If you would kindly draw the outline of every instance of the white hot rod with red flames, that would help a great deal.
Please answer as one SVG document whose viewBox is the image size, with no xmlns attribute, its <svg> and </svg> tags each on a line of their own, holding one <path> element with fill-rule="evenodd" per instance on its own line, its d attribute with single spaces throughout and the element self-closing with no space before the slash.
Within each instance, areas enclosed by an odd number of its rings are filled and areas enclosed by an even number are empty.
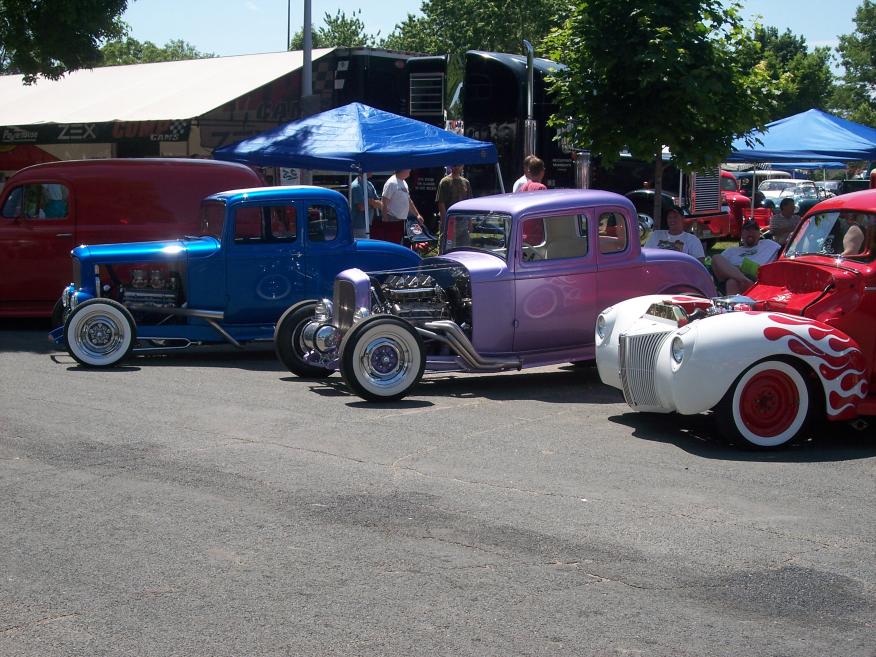
<svg viewBox="0 0 876 657">
<path fill-rule="evenodd" d="M 682 295 L 655 295 L 630 299 L 603 311 L 596 321 L 596 356 L 601 380 L 623 391 L 626 402 L 636 411 L 690 414 L 713 410 L 720 430 L 735 443 L 767 448 L 786 444 L 805 431 L 812 420 L 825 418 L 834 422 L 876 415 L 876 253 L 876 191 L 866 191 L 826 200 L 813 208 L 798 227 L 778 261 L 760 267 L 757 283 L 742 296 L 706 299 Z"/>
</svg>

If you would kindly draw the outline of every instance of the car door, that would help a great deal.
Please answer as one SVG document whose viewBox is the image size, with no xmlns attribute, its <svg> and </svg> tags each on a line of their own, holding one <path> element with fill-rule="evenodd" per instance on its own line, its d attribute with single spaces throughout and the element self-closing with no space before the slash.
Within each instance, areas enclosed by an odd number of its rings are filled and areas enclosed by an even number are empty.
<svg viewBox="0 0 876 657">
<path fill-rule="evenodd" d="M 599 311 L 622 300 L 645 293 L 641 250 L 638 245 L 638 225 L 623 208 L 607 206 L 595 209 L 596 245 L 598 264 L 598 300 Z"/>
<path fill-rule="evenodd" d="M 0 261 L 4 270 L 0 279 L 0 299 L 4 303 L 51 303 L 59 298 L 64 285 L 72 280 L 71 250 L 76 246 L 74 215 L 69 188 L 61 182 L 30 182 L 10 188 L 0 209 Z"/>
<path fill-rule="evenodd" d="M 227 293 L 225 321 L 231 323 L 275 322 L 283 310 L 304 297 L 307 275 L 302 245 L 302 227 L 297 220 L 300 208 L 293 202 L 267 204 L 252 202 L 239 204 L 232 209 L 233 220 L 226 228 L 225 234 Z"/>
<path fill-rule="evenodd" d="M 521 352 L 552 350 L 592 344 L 596 312 L 596 287 L 597 261 L 590 244 L 588 211 L 581 210 L 577 212 L 527 217 L 518 223 L 515 271 L 516 323 L 514 338 L 514 351 Z"/>
</svg>

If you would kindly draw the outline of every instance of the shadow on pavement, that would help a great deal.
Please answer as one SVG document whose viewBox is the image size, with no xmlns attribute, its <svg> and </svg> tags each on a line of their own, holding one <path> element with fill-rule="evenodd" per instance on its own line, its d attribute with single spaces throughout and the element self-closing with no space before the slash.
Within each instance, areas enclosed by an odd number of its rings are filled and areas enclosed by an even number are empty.
<svg viewBox="0 0 876 657">
<path fill-rule="evenodd" d="M 418 385 L 412 389 L 409 398 L 395 404 L 409 404 L 398 408 L 417 408 L 411 405 L 416 399 L 420 404 L 425 403 L 422 397 L 446 397 L 458 399 L 481 398 L 502 401 L 519 399 L 543 401 L 551 403 L 584 403 L 589 404 L 618 403 L 623 401 L 622 393 L 601 383 L 595 368 L 579 368 L 570 366 L 550 371 L 536 370 L 498 374 L 427 373 Z M 363 401 L 351 393 L 339 376 L 323 379 L 301 379 L 294 377 L 283 377 L 283 381 L 292 382 L 296 381 L 307 382 L 314 393 L 328 397 L 351 397 L 348 407 L 375 407 L 376 403 Z"/>
<path fill-rule="evenodd" d="M 855 460 L 876 457 L 876 442 L 872 438 L 872 432 L 858 432 L 846 423 L 834 424 L 825 422 L 813 428 L 807 436 L 781 448 L 770 450 L 757 450 L 747 446 L 728 443 L 719 432 L 712 414 L 686 415 L 630 412 L 609 417 L 609 421 L 632 428 L 634 437 L 673 445 L 694 455 L 706 458 L 747 462 L 781 462 L 798 463 Z"/>
</svg>

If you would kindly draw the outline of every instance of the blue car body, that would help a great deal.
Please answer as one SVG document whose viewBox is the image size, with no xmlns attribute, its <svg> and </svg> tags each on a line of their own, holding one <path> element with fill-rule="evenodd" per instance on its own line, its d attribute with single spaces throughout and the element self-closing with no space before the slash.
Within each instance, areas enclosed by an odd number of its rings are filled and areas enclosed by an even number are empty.
<svg viewBox="0 0 876 657">
<path fill-rule="evenodd" d="M 65 326 L 78 306 L 91 299 L 109 299 L 127 308 L 137 327 L 132 352 L 190 346 L 194 343 L 242 342 L 273 339 L 274 323 L 287 308 L 304 299 L 330 297 L 336 274 L 350 267 L 371 270 L 409 267 L 420 262 L 419 255 L 399 245 L 374 240 L 353 238 L 349 207 L 345 198 L 337 192 L 316 186 L 258 188 L 228 191 L 205 198 L 201 210 L 201 236 L 168 241 L 80 246 L 72 251 L 74 282 L 63 291 L 61 305 Z M 71 348 L 64 325 L 50 332 L 50 338 Z"/>
</svg>

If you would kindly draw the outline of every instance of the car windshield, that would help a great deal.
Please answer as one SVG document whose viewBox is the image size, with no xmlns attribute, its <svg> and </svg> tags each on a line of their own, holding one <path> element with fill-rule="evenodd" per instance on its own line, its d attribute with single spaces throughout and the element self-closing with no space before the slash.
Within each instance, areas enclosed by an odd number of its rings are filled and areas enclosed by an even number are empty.
<svg viewBox="0 0 876 657">
<path fill-rule="evenodd" d="M 758 189 L 762 192 L 773 191 L 781 191 L 790 188 L 792 188 L 797 184 L 793 182 L 785 182 L 772 180 L 768 180 L 761 183 Z"/>
<path fill-rule="evenodd" d="M 737 182 L 735 178 L 731 178 L 726 176 L 721 176 L 720 181 L 721 189 L 724 191 L 737 191 Z"/>
<path fill-rule="evenodd" d="M 444 237 L 443 252 L 449 252 L 461 249 L 474 249 L 494 254 L 506 260 L 509 240 L 511 221 L 510 215 L 498 213 L 461 213 L 448 215 Z"/>
<path fill-rule="evenodd" d="M 818 213 L 810 216 L 804 222 L 785 251 L 786 258 L 809 254 L 831 255 L 866 260 L 872 260 L 874 256 L 874 242 L 876 242 L 876 214 L 843 210 Z"/>
<path fill-rule="evenodd" d="M 817 188 L 813 185 L 800 185 L 793 188 L 793 196 L 799 199 L 805 199 L 818 198 Z"/>
<path fill-rule="evenodd" d="M 217 239 L 221 239 L 224 224 L 225 212 L 226 207 L 224 203 L 216 201 L 206 201 L 201 204 L 200 217 L 199 235 L 204 236 L 211 236 Z"/>
</svg>

